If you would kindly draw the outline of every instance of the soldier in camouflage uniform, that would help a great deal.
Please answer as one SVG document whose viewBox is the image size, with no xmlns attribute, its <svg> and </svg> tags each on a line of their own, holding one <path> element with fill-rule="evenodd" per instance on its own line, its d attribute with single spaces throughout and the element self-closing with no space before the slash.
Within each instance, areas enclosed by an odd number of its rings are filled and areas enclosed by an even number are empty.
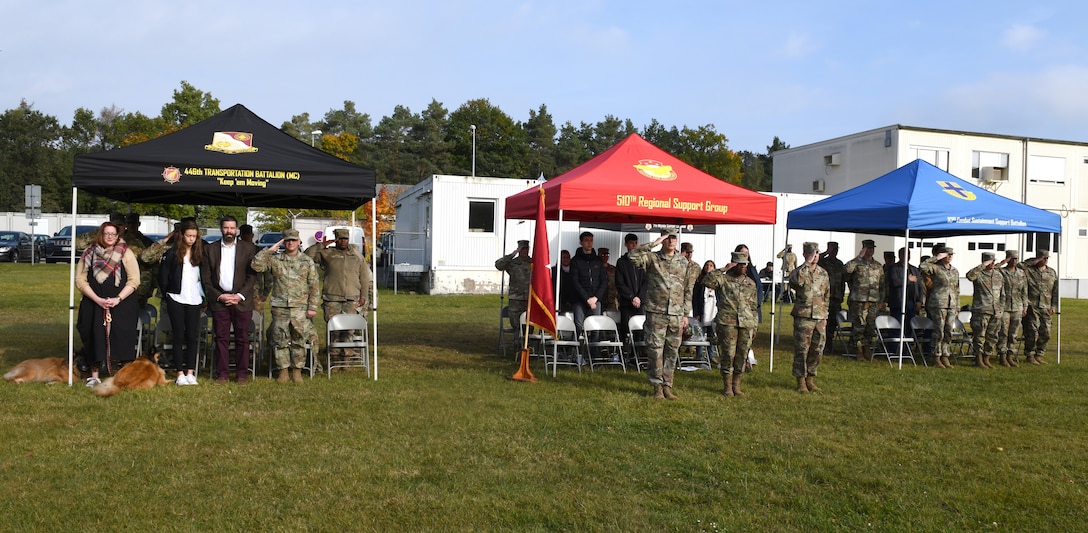
<svg viewBox="0 0 1088 533">
<path fill-rule="evenodd" d="M 270 299 L 272 323 L 269 341 L 274 351 L 274 365 L 277 369 L 276 382 L 302 382 L 302 369 L 306 363 L 306 345 L 317 346 L 317 334 L 311 319 L 316 315 L 319 299 L 319 282 L 316 264 L 300 250 L 301 243 L 298 231 L 293 229 L 283 231 L 283 239 L 272 246 L 260 251 L 251 262 L 252 269 L 259 273 L 268 271 L 272 276 L 272 283 Z M 282 244 L 286 248 L 285 254 L 276 254 Z"/>
<path fill-rule="evenodd" d="M 1023 268 L 1019 267 L 1019 253 L 1015 250 L 1006 250 L 1005 268 L 1000 270 L 1003 278 L 1002 296 L 1004 301 L 1004 313 L 999 332 L 997 350 L 1001 356 L 1001 362 L 1003 366 L 1015 367 L 1019 366 L 1015 358 L 1015 351 L 1016 341 L 1020 331 L 1023 319 L 1027 313 L 1027 283 Z"/>
<path fill-rule="evenodd" d="M 1046 364 L 1042 359 L 1050 338 L 1051 318 L 1058 310 L 1059 300 L 1058 278 L 1056 271 L 1047 265 L 1050 255 L 1049 250 L 1038 250 L 1036 258 L 1025 262 L 1026 266 L 1025 272 L 1027 283 L 1028 308 L 1024 321 L 1024 346 L 1026 359 L 1033 364 Z"/>
<path fill-rule="evenodd" d="M 782 260 L 781 263 L 782 279 L 787 281 L 791 274 L 797 267 L 797 256 L 792 250 L 792 244 L 786 244 L 783 250 L 777 253 L 776 257 Z M 778 295 L 781 301 L 792 301 L 791 291 L 787 283 L 784 283 L 782 294 Z"/>
<path fill-rule="evenodd" d="M 520 317 L 527 309 L 531 277 L 531 268 L 532 262 L 529 253 L 529 240 L 519 240 L 517 249 L 513 252 L 502 257 L 495 261 L 495 269 L 508 273 L 510 279 L 507 291 L 508 297 L 508 316 L 511 323 L 517 331 L 521 331 Z"/>
<path fill-rule="evenodd" d="M 933 352 L 938 368 L 952 368 L 951 342 L 959 307 L 959 271 L 950 264 L 954 253 L 952 247 L 934 247 L 934 256 L 920 265 L 920 269 L 925 279 L 924 286 L 927 287 L 926 306 L 927 316 L 935 323 L 932 339 Z"/>
<path fill-rule="evenodd" d="M 972 349 L 976 366 L 984 368 L 993 368 L 989 361 L 997 345 L 1001 321 L 1004 315 L 1003 287 L 1004 281 L 1000 271 L 995 264 L 995 253 L 983 251 L 981 264 L 969 270 L 965 277 L 973 283 L 973 293 L 971 313 Z"/>
<path fill-rule="evenodd" d="M 326 323 L 336 314 L 358 314 L 368 306 L 371 289 L 371 274 L 369 266 L 357 248 L 350 244 L 350 230 L 341 228 L 334 230 L 334 244 L 331 248 L 324 243 L 316 243 L 305 250 L 305 254 L 313 260 L 324 272 L 322 287 L 323 312 Z M 350 340 L 351 333 L 347 331 L 334 333 L 333 342 L 343 342 Z M 344 351 L 340 349 L 330 355 L 334 362 L 343 361 Z"/>
<path fill-rule="evenodd" d="M 649 362 L 649 382 L 654 388 L 654 399 L 678 399 L 672 391 L 674 374 L 683 331 L 687 326 L 687 318 L 691 311 L 691 296 L 695 282 L 700 272 L 700 267 L 677 252 L 677 234 L 664 232 L 656 241 L 642 245 L 628 255 L 634 265 L 644 270 L 647 287 L 647 296 L 643 306 L 646 316 L 645 326 L 646 352 Z M 660 244 L 662 248 L 654 253 L 653 248 Z"/>
<path fill-rule="evenodd" d="M 830 240 L 827 244 L 827 249 L 821 256 L 817 264 L 827 272 L 830 284 L 830 295 L 828 303 L 828 319 L 826 331 L 834 331 L 838 326 L 838 315 L 842 307 L 842 302 L 845 296 L 845 264 L 837 258 L 839 247 L 838 243 Z M 832 350 L 832 343 L 825 343 L 828 351 Z"/>
<path fill-rule="evenodd" d="M 707 273 L 703 278 L 703 283 L 707 288 L 716 290 L 720 296 L 715 300 L 718 310 L 715 320 L 715 326 L 721 359 L 720 370 L 724 386 L 722 394 L 726 396 L 743 395 L 740 386 L 754 332 L 758 327 L 759 321 L 757 313 L 758 296 L 755 283 L 747 274 L 748 254 L 743 252 L 732 252 L 731 262 L 724 267 Z"/>
<path fill-rule="evenodd" d="M 604 265 L 604 269 L 607 280 L 607 287 L 603 307 L 603 311 L 618 311 L 618 292 L 616 282 L 616 266 L 609 263 L 610 257 L 610 250 L 601 246 L 598 250 L 598 255 L 601 259 Z"/>
<path fill-rule="evenodd" d="M 873 240 L 867 239 L 862 242 L 861 254 L 844 265 L 844 277 L 851 291 L 848 297 L 849 315 L 852 326 L 851 343 L 856 349 L 857 361 L 871 361 L 871 343 L 876 333 L 875 324 L 877 314 L 885 309 L 886 293 L 884 271 L 883 265 L 874 259 L 875 244 Z"/>
<path fill-rule="evenodd" d="M 789 275 L 789 285 L 797 294 L 791 314 L 794 318 L 794 329 L 795 351 L 792 368 L 792 374 L 797 380 L 797 389 L 800 393 L 821 391 L 814 382 L 821 359 L 824 345 L 828 308 L 827 300 L 830 296 L 830 283 L 827 273 L 818 264 L 818 244 L 814 242 L 804 242 L 803 247 L 804 263 Z"/>
</svg>

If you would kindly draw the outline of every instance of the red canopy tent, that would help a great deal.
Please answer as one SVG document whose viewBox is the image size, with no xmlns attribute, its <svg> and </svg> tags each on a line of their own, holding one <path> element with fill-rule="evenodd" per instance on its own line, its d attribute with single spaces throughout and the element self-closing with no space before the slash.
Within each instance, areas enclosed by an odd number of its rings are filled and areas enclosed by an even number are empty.
<svg viewBox="0 0 1088 533">
<path fill-rule="evenodd" d="M 725 224 L 776 224 L 776 198 L 729 184 L 690 165 L 648 142 L 634 133 L 605 152 L 544 184 L 547 219 L 623 223 L 654 223 L 676 225 Z M 535 219 L 540 197 L 535 187 L 506 198 L 506 219 Z"/>
</svg>

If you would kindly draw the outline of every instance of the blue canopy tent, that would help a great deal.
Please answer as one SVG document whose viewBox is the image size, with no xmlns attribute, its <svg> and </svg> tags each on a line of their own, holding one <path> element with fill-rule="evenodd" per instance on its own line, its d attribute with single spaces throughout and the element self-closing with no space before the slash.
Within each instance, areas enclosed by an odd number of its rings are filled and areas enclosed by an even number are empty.
<svg viewBox="0 0 1088 533">
<path fill-rule="evenodd" d="M 1061 219 L 1058 214 L 1030 206 L 983 189 L 921 160 L 917 160 L 869 182 L 803 207 L 790 211 L 787 216 L 787 230 L 796 229 L 839 231 L 895 236 L 903 235 L 908 241 L 912 238 L 934 238 L 964 235 L 1027 233 L 1032 232 L 1061 233 Z M 1058 359 L 1060 363 L 1060 317 L 1058 331 Z"/>
</svg>

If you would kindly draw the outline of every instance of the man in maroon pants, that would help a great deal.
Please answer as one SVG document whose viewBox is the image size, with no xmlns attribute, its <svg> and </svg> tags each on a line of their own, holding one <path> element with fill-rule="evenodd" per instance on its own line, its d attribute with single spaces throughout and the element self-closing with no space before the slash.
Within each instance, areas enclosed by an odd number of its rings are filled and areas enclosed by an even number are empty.
<svg viewBox="0 0 1088 533">
<path fill-rule="evenodd" d="M 229 348 L 232 325 L 234 333 L 237 361 L 236 368 L 238 385 L 248 384 L 250 355 L 248 339 L 254 305 L 254 286 L 257 276 L 249 265 L 257 252 L 254 244 L 237 238 L 238 224 L 234 217 L 229 215 L 220 220 L 222 239 L 207 246 L 201 275 L 209 310 L 213 319 L 216 359 L 215 363 L 216 377 L 215 384 L 222 385 L 229 382 Z"/>
</svg>

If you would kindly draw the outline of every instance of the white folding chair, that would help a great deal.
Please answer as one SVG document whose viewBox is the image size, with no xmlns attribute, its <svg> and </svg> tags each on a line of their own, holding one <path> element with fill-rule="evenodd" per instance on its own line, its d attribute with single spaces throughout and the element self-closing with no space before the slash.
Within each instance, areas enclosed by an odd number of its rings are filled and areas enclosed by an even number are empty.
<svg viewBox="0 0 1088 533">
<path fill-rule="evenodd" d="M 648 362 L 639 357 L 646 346 L 644 327 L 646 317 L 643 315 L 633 315 L 628 322 L 628 340 L 631 357 L 637 372 L 641 373 L 643 365 L 648 367 Z"/>
<path fill-rule="evenodd" d="M 333 368 L 365 368 L 369 376 L 368 345 L 368 334 L 366 318 L 359 314 L 345 313 L 335 315 L 329 319 L 326 326 L 327 342 L 327 372 L 330 380 Z M 334 363 L 331 353 L 333 349 L 345 349 L 345 358 Z M 336 332 L 349 332 L 349 340 L 343 341 L 334 341 L 333 337 Z"/>
<path fill-rule="evenodd" d="M 553 378 L 557 376 L 557 365 L 563 365 L 576 366 L 580 373 L 584 360 L 580 348 L 576 327 L 572 319 L 564 315 L 558 315 L 557 320 L 557 337 L 547 335 L 543 338 L 545 370 L 546 374 L 549 357 L 551 361 Z M 547 353 L 550 347 L 551 353 Z"/>
<path fill-rule="evenodd" d="M 901 325 L 897 318 L 887 315 L 878 315 L 875 320 L 877 336 L 877 342 L 875 347 L 879 349 L 879 353 L 874 351 L 873 356 L 883 356 L 887 358 L 890 366 L 893 366 L 893 361 L 901 361 L 905 359 L 910 359 L 912 363 L 916 365 L 911 346 L 915 341 L 914 336 L 901 335 Z"/>
<path fill-rule="evenodd" d="M 915 316 L 910 320 L 911 331 L 923 362 L 924 366 L 928 366 L 926 360 L 926 356 L 932 354 L 933 347 L 932 344 L 932 337 L 934 330 L 934 325 L 932 320 L 927 317 L 921 316 Z"/>
<path fill-rule="evenodd" d="M 681 351 L 677 364 L 679 366 L 696 365 L 710 369 L 712 368 L 710 351 L 713 349 L 713 345 L 706 337 L 703 323 L 693 317 L 689 317 L 687 331 L 691 333 L 689 337 L 681 342 L 680 349 L 689 348 L 695 356 L 693 357 L 684 358 L 685 353 Z"/>
<path fill-rule="evenodd" d="M 616 365 L 621 366 L 626 374 L 626 363 L 622 354 L 623 343 L 619 336 L 617 327 L 613 319 L 607 315 L 597 315 L 595 316 L 587 316 L 583 322 L 584 344 L 586 351 L 585 357 L 589 362 L 591 371 L 595 371 L 595 367 L 601 365 Z"/>
<path fill-rule="evenodd" d="M 837 322 L 833 334 L 832 345 L 837 340 L 842 349 L 842 355 L 850 357 L 856 357 L 855 351 L 849 346 L 852 324 L 849 319 L 848 311 L 844 309 L 840 309 L 837 313 Z"/>
</svg>

